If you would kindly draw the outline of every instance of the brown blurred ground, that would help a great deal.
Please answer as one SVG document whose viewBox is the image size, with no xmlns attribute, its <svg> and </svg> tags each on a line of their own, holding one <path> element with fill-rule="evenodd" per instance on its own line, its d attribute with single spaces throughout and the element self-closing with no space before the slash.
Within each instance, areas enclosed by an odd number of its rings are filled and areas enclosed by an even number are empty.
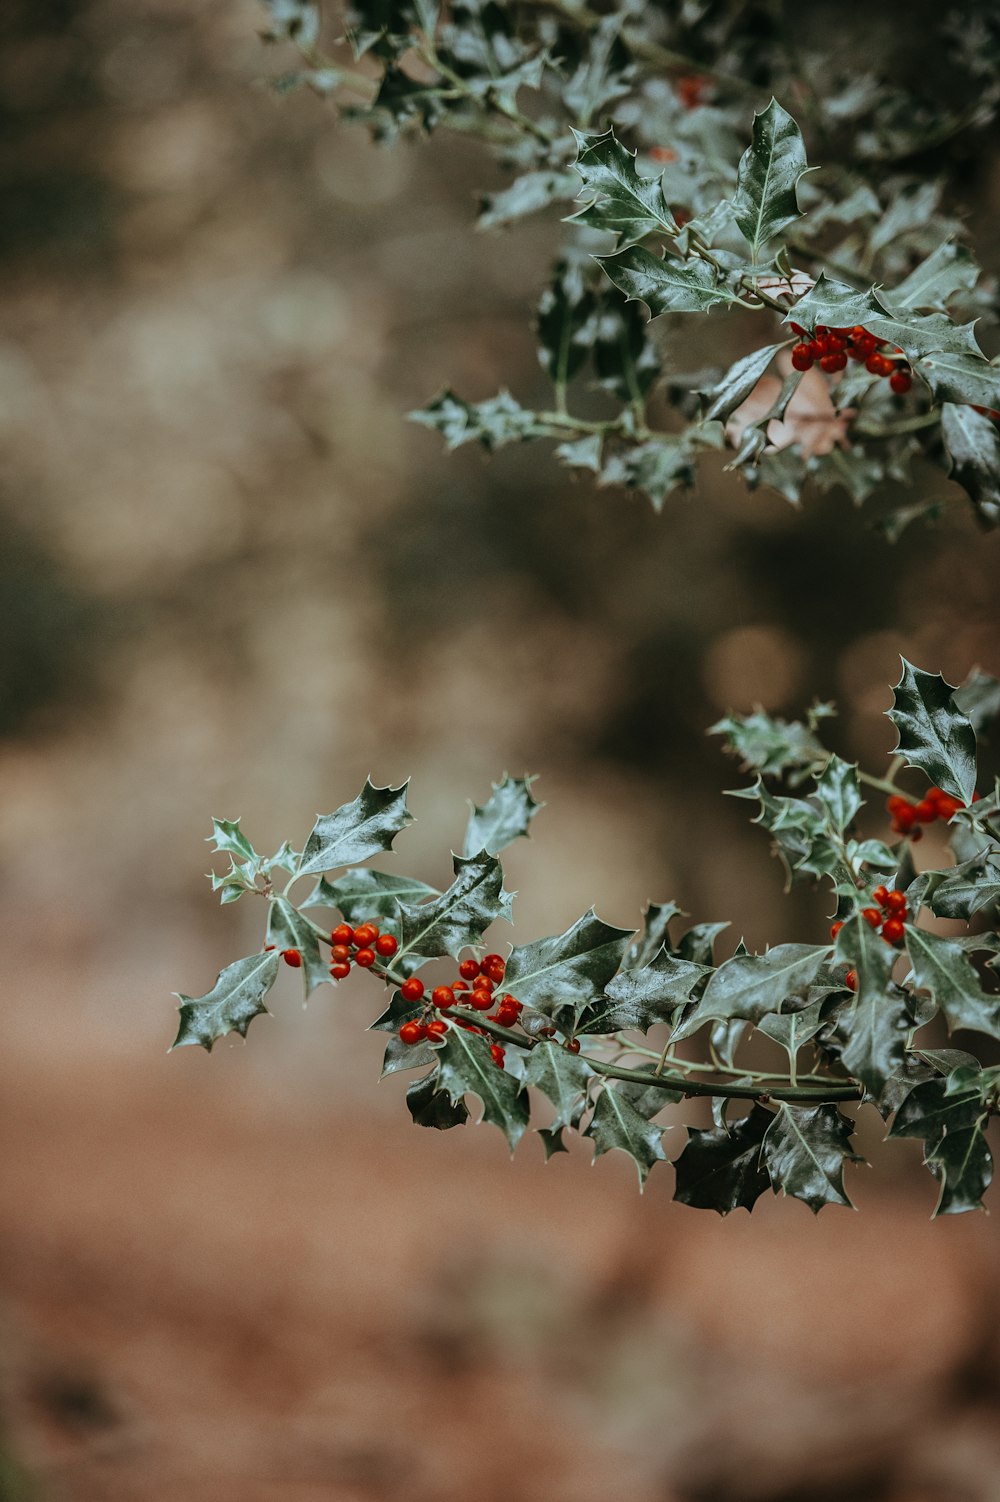
<svg viewBox="0 0 1000 1502">
<path fill-rule="evenodd" d="M 542 450 L 447 457 L 401 416 L 448 380 L 467 396 L 541 389 L 526 321 L 559 233 L 547 222 L 505 238 L 472 233 L 474 194 L 493 171 L 473 146 L 448 142 L 383 154 L 305 95 L 277 103 L 265 89 L 254 5 L 82 3 L 7 9 L 0 67 L 3 175 L 0 516 L 0 822 L 7 938 L 0 1081 L 0 1312 L 6 1500 L 488 1499 L 589 1502 L 597 1497 L 989 1502 L 1000 1495 L 998 1248 L 985 1216 L 929 1226 L 933 1189 L 908 1144 L 883 1155 L 874 1118 L 861 1135 L 877 1166 L 853 1175 L 859 1215 L 770 1202 L 725 1222 L 672 1205 L 667 1169 L 637 1198 L 630 1164 L 576 1154 L 544 1168 L 531 1141 L 509 1166 L 499 1133 L 470 1130 L 439 1136 L 409 1126 L 398 1081 L 376 1088 L 381 1044 L 364 1030 L 375 1004 L 361 981 L 300 1009 L 290 983 L 244 1044 L 168 1057 L 174 990 L 204 991 L 221 964 L 259 942 L 256 912 L 216 908 L 204 880 L 208 815 L 239 816 L 261 848 L 302 839 L 315 812 L 412 772 L 418 824 L 400 841 L 400 868 L 443 881 L 466 808 L 503 769 L 540 771 L 548 806 L 508 864 L 525 938 L 563 928 L 589 906 L 626 925 L 648 898 L 676 897 L 700 919 L 727 914 L 749 943 L 815 935 L 825 908 L 811 892 L 785 902 L 760 836 L 719 792 L 733 776 L 701 731 L 726 707 L 794 711 L 815 694 L 841 699 L 840 749 L 875 758 L 892 743 L 883 713 L 898 651 L 955 679 L 976 662 L 998 672 L 995 551 L 959 516 L 892 549 L 865 530 L 843 496 L 811 501 L 801 516 L 716 474 L 658 518 L 640 501 L 566 482 Z M 988 153 L 962 169 L 960 206 L 988 225 L 997 189 Z"/>
</svg>

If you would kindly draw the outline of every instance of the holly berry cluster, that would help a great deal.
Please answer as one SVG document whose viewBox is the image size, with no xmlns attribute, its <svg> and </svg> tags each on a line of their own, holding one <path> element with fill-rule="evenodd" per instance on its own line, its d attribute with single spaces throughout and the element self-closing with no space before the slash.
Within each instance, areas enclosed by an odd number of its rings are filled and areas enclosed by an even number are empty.
<svg viewBox="0 0 1000 1502">
<path fill-rule="evenodd" d="M 903 941 L 905 930 L 904 925 L 908 912 L 907 898 L 901 890 L 887 888 L 882 884 L 873 890 L 872 897 L 877 906 L 867 906 L 861 910 L 861 917 L 890 945 L 897 946 Z M 857 988 L 857 973 L 851 968 L 845 976 L 845 985 L 852 993 Z M 829 931 L 834 940 L 843 926 L 843 919 L 834 923 Z"/>
<path fill-rule="evenodd" d="M 861 326 L 831 329 L 818 324 L 813 336 L 809 339 L 804 328 L 794 323 L 790 326 L 801 339 L 790 352 L 793 369 L 804 372 L 817 363 L 825 373 L 843 372 L 850 358 L 864 364 L 867 371 L 880 377 L 888 377 L 891 390 L 898 395 L 905 395 L 912 387 L 912 375 L 909 365 L 898 346 L 892 346 L 892 353 L 883 352 L 889 348 L 887 341 L 878 339 Z"/>
<path fill-rule="evenodd" d="M 348 978 L 352 963 L 362 969 L 370 969 L 380 959 L 391 959 L 398 951 L 398 941 L 390 934 L 382 934 L 378 926 L 368 922 L 355 927 L 345 923 L 338 925 L 331 933 L 331 976 L 338 981 Z"/>
<path fill-rule="evenodd" d="M 400 1042 L 413 1046 L 425 1040 L 441 1039 L 446 1035 L 450 1023 L 483 1036 L 484 1030 L 462 1016 L 446 1019 L 438 1014 L 443 1010 L 466 1007 L 486 1015 L 486 1020 L 509 1028 L 518 1023 L 524 1005 L 508 992 L 497 998 L 493 992 L 504 980 L 505 962 L 501 955 L 490 953 L 480 961 L 471 958 L 461 961 L 456 981 L 435 987 L 427 998 L 425 984 L 416 976 L 408 978 L 400 987 L 400 995 L 408 1002 L 424 1002 L 425 1014 L 422 1020 L 412 1019 L 402 1024 L 399 1031 Z M 495 1040 L 490 1046 L 491 1056 L 499 1067 L 503 1066 L 506 1050 Z"/>
<path fill-rule="evenodd" d="M 886 809 L 892 818 L 891 832 L 908 836 L 912 842 L 921 839 L 923 831 L 920 826 L 932 823 L 939 819 L 947 823 L 955 813 L 966 806 L 962 801 L 934 785 L 921 801 L 913 801 L 901 795 L 891 795 L 886 802 Z"/>
</svg>

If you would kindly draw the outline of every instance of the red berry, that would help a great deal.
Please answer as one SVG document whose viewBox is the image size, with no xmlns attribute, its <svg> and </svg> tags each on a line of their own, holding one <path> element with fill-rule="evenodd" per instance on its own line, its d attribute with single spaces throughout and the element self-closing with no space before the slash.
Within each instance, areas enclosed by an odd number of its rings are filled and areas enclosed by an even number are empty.
<svg viewBox="0 0 1000 1502">
<path fill-rule="evenodd" d="M 900 917 L 893 916 L 886 919 L 882 927 L 882 936 L 887 942 L 895 944 L 901 941 L 904 935 L 904 924 Z"/>
<path fill-rule="evenodd" d="M 464 980 L 459 979 L 451 983 L 451 988 L 457 997 L 462 993 L 469 990 L 469 987 Z"/>
<path fill-rule="evenodd" d="M 334 962 L 341 963 L 350 960 L 350 947 L 346 944 L 337 944 L 332 946 L 331 951 L 331 958 Z"/>
<path fill-rule="evenodd" d="M 806 371 L 810 369 L 814 362 L 813 352 L 807 343 L 797 343 L 791 351 L 791 362 L 794 369 L 800 371 Z"/>
<path fill-rule="evenodd" d="M 888 890 L 883 883 L 875 888 L 872 894 L 873 900 L 884 908 L 888 895 Z"/>
<path fill-rule="evenodd" d="M 437 1017 L 432 1017 L 425 1025 L 426 1029 L 426 1033 L 429 1038 L 441 1038 L 446 1036 L 449 1030 L 448 1024 L 443 1018 Z"/>
<path fill-rule="evenodd" d="M 447 986 L 439 986 L 433 989 L 431 1000 L 434 1006 L 440 1008 L 444 1008 L 453 1006 L 455 1002 L 455 997 L 452 988 Z"/>
<path fill-rule="evenodd" d="M 505 969 L 505 961 L 501 955 L 494 953 L 488 953 L 482 960 L 481 967 L 487 974 L 494 968 Z"/>
<path fill-rule="evenodd" d="M 473 983 L 473 992 L 483 991 L 488 995 L 492 993 L 494 989 L 494 982 L 488 977 L 484 975 L 479 975 Z"/>
<path fill-rule="evenodd" d="M 398 943 L 394 936 L 390 934 L 382 934 L 377 937 L 374 947 L 377 954 L 382 957 L 387 958 L 394 956 L 398 949 Z"/>
<path fill-rule="evenodd" d="M 462 961 L 459 966 L 459 973 L 462 978 L 467 981 L 473 981 L 480 973 L 480 965 L 475 959 L 469 958 Z"/>
<path fill-rule="evenodd" d="M 854 969 L 849 969 L 844 978 L 844 984 L 847 989 L 852 992 L 856 991 L 857 987 L 857 975 Z"/>
<path fill-rule="evenodd" d="M 860 916 L 874 929 L 878 929 L 882 923 L 883 919 L 883 915 L 878 908 L 870 907 L 863 908 Z"/>
<path fill-rule="evenodd" d="M 468 1004 L 474 1009 L 482 1011 L 488 1011 L 493 1004 L 493 999 L 490 993 L 482 988 L 474 988 L 468 999 Z"/>
<path fill-rule="evenodd" d="M 500 1006 L 507 1007 L 515 1010 L 519 1016 L 523 1008 L 523 1004 L 515 997 L 509 993 L 504 993 L 500 999 Z"/>
<path fill-rule="evenodd" d="M 400 1041 L 405 1044 L 411 1046 L 423 1041 L 427 1033 L 426 1027 L 421 1023 L 412 1020 L 402 1023 L 399 1032 Z"/>
<path fill-rule="evenodd" d="M 574 1038 L 566 1041 L 565 1046 L 566 1050 L 574 1054 L 578 1054 L 580 1051 L 581 1045 L 579 1040 Z"/>
<path fill-rule="evenodd" d="M 375 963 L 376 959 L 376 955 L 373 949 L 369 948 L 362 948 L 357 951 L 355 955 L 355 964 L 361 968 L 371 968 Z"/>
<path fill-rule="evenodd" d="M 886 899 L 884 905 L 889 912 L 895 915 L 907 912 L 907 899 L 904 893 L 896 888 L 887 893 Z"/>
<path fill-rule="evenodd" d="M 929 799 L 924 799 L 917 803 L 914 809 L 914 816 L 916 821 L 923 824 L 934 822 L 938 816 L 938 806 L 936 802 Z"/>
<path fill-rule="evenodd" d="M 898 832 L 906 833 L 916 821 L 915 806 L 909 804 L 904 808 L 899 809 L 895 814 L 893 826 Z"/>
<path fill-rule="evenodd" d="M 893 817 L 903 810 L 908 810 L 911 806 L 910 801 L 905 797 L 898 795 L 892 795 L 886 801 L 886 809 Z"/>
<path fill-rule="evenodd" d="M 889 383 L 890 387 L 893 392 L 898 395 L 904 395 L 911 389 L 912 383 L 912 377 L 908 371 L 901 370 L 897 370 L 890 376 Z"/>
<path fill-rule="evenodd" d="M 881 377 L 890 376 L 895 369 L 894 364 L 889 358 L 879 353 L 874 353 L 866 360 L 866 369 L 871 373 Z"/>
<path fill-rule="evenodd" d="M 367 948 L 374 942 L 379 933 L 378 927 L 370 923 L 365 923 L 353 929 L 351 942 L 358 948 Z"/>
<path fill-rule="evenodd" d="M 840 920 L 831 925 L 830 934 L 831 939 L 835 939 L 844 925 L 844 920 Z"/>
<path fill-rule="evenodd" d="M 331 943 L 339 945 L 349 945 L 353 937 L 353 932 L 352 928 L 349 924 L 343 923 L 335 928 L 331 935 Z"/>
<path fill-rule="evenodd" d="M 827 353 L 840 353 L 846 349 L 846 341 L 841 331 L 833 330 L 827 335 Z"/>
<path fill-rule="evenodd" d="M 790 327 L 793 333 L 801 338 L 805 337 L 806 330 L 798 324 L 794 322 L 790 322 Z"/>
<path fill-rule="evenodd" d="M 424 984 L 419 978 L 414 976 L 404 981 L 400 988 L 400 994 L 407 1001 L 416 1002 L 423 998 L 425 990 Z"/>
<path fill-rule="evenodd" d="M 826 354 L 820 360 L 820 367 L 827 373 L 834 373 L 843 370 L 847 364 L 847 356 L 842 350 Z"/>
<path fill-rule="evenodd" d="M 499 1043 L 491 1043 L 490 1048 L 491 1056 L 495 1064 L 502 1067 L 505 1057 L 505 1050 Z"/>
<path fill-rule="evenodd" d="M 518 1021 L 518 1012 L 515 1008 L 511 1008 L 501 1005 L 493 1018 L 499 1025 L 506 1027 L 511 1027 Z"/>
<path fill-rule="evenodd" d="M 537 1036 L 548 1039 L 555 1037 L 556 1033 L 556 1029 L 553 1027 L 545 1025 L 537 1029 Z"/>
<path fill-rule="evenodd" d="M 287 949 L 281 952 L 281 957 L 287 965 L 293 968 L 300 968 L 302 965 L 302 957 L 300 952 L 296 949 Z"/>
<path fill-rule="evenodd" d="M 345 979 L 349 976 L 351 967 L 349 962 L 338 962 L 330 967 L 330 974 L 336 980 L 341 980 Z"/>
</svg>

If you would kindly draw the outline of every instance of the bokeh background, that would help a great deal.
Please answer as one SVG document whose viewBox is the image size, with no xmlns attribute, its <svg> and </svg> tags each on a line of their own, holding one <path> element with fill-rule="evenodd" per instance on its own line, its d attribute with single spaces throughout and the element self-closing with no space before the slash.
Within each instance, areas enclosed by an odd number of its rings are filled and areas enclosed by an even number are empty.
<svg viewBox="0 0 1000 1502">
<path fill-rule="evenodd" d="M 0 840 L 5 936 L 0 1070 L 0 1496 L 7 1502 L 271 1502 L 565 1502 L 626 1494 L 635 1502 L 992 1502 L 1000 1493 L 1000 1246 L 987 1216 L 928 1224 L 935 1193 L 913 1143 L 882 1153 L 875 1113 L 863 1115 L 859 1138 L 875 1165 L 851 1176 L 860 1214 L 772 1200 L 725 1220 L 673 1204 L 667 1168 L 637 1197 L 632 1164 L 614 1154 L 591 1169 L 586 1143 L 546 1167 L 533 1140 L 511 1162 L 491 1128 L 432 1135 L 409 1124 L 398 1079 L 376 1086 L 383 1040 L 364 1031 L 376 1004 L 362 977 L 301 1007 L 291 974 L 248 1039 L 170 1056 L 175 988 L 199 995 L 224 963 L 260 941 L 250 902 L 220 910 L 206 885 L 208 816 L 239 817 L 261 849 L 304 838 L 315 813 L 412 773 L 416 824 L 400 841 L 400 868 L 443 883 L 467 812 L 504 770 L 537 772 L 546 808 L 506 862 L 523 938 L 562 930 L 593 902 L 608 922 L 634 924 L 645 901 L 674 898 L 697 919 L 732 918 L 729 943 L 817 937 L 827 922 L 820 895 L 781 896 L 781 873 L 742 805 L 720 796 L 735 776 L 704 728 L 728 708 L 796 713 L 815 697 L 838 699 L 837 749 L 878 762 L 894 740 L 884 714 L 899 652 L 958 681 L 974 665 L 999 672 L 997 550 L 957 508 L 893 546 L 866 528 L 844 494 L 810 498 L 800 513 L 714 469 L 658 518 L 643 499 L 572 482 L 541 447 L 451 456 L 403 415 L 448 382 L 472 399 L 508 384 L 529 403 L 543 389 L 527 322 L 560 236 L 554 216 L 493 237 L 472 230 L 476 192 L 501 180 L 476 145 L 446 138 L 385 152 L 307 93 L 275 98 L 252 0 L 6 0 L 0 52 Z M 968 219 L 988 268 L 1000 188 L 995 136 L 954 153 L 950 207 Z M 914 6 L 886 8 L 884 37 Z"/>
</svg>

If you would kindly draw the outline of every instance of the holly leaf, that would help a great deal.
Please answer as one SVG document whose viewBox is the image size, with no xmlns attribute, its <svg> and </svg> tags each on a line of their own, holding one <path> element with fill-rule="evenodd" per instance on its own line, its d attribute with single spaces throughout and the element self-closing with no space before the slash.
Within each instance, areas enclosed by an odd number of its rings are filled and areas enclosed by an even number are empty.
<svg viewBox="0 0 1000 1502">
<path fill-rule="evenodd" d="M 399 990 L 395 990 L 391 998 L 389 1004 L 376 1020 L 369 1024 L 369 1030 L 390 1032 L 396 1034 L 404 1022 L 421 1019 L 426 1008 L 423 1001 L 412 1002 L 405 999 Z"/>
<path fill-rule="evenodd" d="M 782 776 L 792 772 L 800 775 L 788 777 L 793 787 L 812 767 L 826 759 L 827 753 L 814 733 L 814 728 L 797 721 L 787 722 L 759 710 L 748 715 L 728 716 L 715 723 L 706 733 L 725 736 L 727 751 L 739 758 L 744 769 L 758 772 L 762 776 Z"/>
<path fill-rule="evenodd" d="M 545 1155 L 546 1163 L 557 1153 L 565 1153 L 569 1151 L 563 1140 L 563 1129 L 538 1128 L 537 1134 L 542 1142 Z"/>
<path fill-rule="evenodd" d="M 950 351 L 943 353 L 932 352 L 914 362 L 914 368 L 926 381 L 937 403 L 968 403 L 992 409 L 1000 408 L 1000 368 L 975 353 Z"/>
<path fill-rule="evenodd" d="M 652 502 L 655 510 L 660 511 L 667 497 L 676 489 L 693 485 L 695 474 L 691 432 L 677 438 L 663 437 L 619 450 L 605 464 L 600 477 L 601 487 L 615 484 L 644 491 Z"/>
<path fill-rule="evenodd" d="M 708 1131 L 688 1127 L 688 1143 L 674 1165 L 676 1174 L 675 1200 L 695 1208 L 713 1209 L 723 1216 L 740 1207 L 750 1211 L 761 1194 L 770 1187 L 769 1176 L 760 1163 L 761 1149 L 766 1134 L 774 1118 L 772 1113 L 755 1104 L 750 1114 L 732 1124 L 724 1124 Z"/>
<path fill-rule="evenodd" d="M 543 293 L 538 305 L 536 320 L 540 362 L 555 386 L 564 389 L 587 360 L 592 341 L 591 319 L 595 300 L 585 283 L 580 262 L 563 260 L 557 264 L 549 285 Z"/>
<path fill-rule="evenodd" d="M 363 791 L 350 803 L 342 806 L 332 814 L 319 816 L 307 840 L 299 867 L 298 875 L 324 872 L 334 868 L 356 864 L 377 853 L 391 849 L 393 838 L 414 820 L 406 807 L 407 782 L 396 788 L 378 788 L 367 779 Z"/>
<path fill-rule="evenodd" d="M 850 826 L 862 806 L 862 800 L 856 764 L 850 764 L 833 754 L 816 780 L 816 792 L 837 830 L 842 833 Z"/>
<path fill-rule="evenodd" d="M 704 261 L 683 262 L 674 257 L 659 258 L 643 247 L 636 246 L 611 256 L 595 257 L 611 281 L 631 301 L 640 301 L 646 304 L 653 318 L 669 312 L 709 312 L 713 306 L 737 303 L 738 298 L 718 277 L 716 272 Z"/>
<path fill-rule="evenodd" d="M 350 924 L 357 925 L 367 921 L 396 918 L 399 903 L 417 903 L 439 895 L 436 889 L 415 878 L 386 873 L 364 866 L 347 872 L 332 882 L 322 876 L 302 907 L 322 906 L 336 908 Z"/>
<path fill-rule="evenodd" d="M 543 170 L 527 172 L 517 177 L 507 188 L 495 193 L 485 195 L 481 200 L 477 224 L 480 229 L 489 229 L 509 225 L 556 203 L 570 201 L 577 195 L 578 186 L 576 178 L 568 172 Z"/>
<path fill-rule="evenodd" d="M 267 1012 L 263 999 L 274 984 L 278 972 L 279 958 L 276 952 L 256 953 L 234 962 L 221 971 L 213 988 L 202 997 L 194 998 L 175 992 L 181 1002 L 179 1030 L 172 1048 L 198 1044 L 210 1052 L 214 1042 L 234 1031 L 245 1038 L 250 1022 L 257 1016 Z"/>
<path fill-rule="evenodd" d="M 626 402 L 634 400 L 635 394 L 645 395 L 661 372 L 661 362 L 655 346 L 648 333 L 648 322 L 643 316 L 638 305 L 620 300 L 607 288 L 599 301 L 593 333 L 593 358 L 599 387 Z"/>
<path fill-rule="evenodd" d="M 594 1143 L 594 1159 L 614 1149 L 627 1153 L 636 1164 L 641 1191 L 652 1167 L 658 1161 L 666 1161 L 666 1155 L 662 1146 L 663 1127 L 654 1125 L 636 1110 L 621 1093 L 606 1086 L 600 1094 L 589 1122 L 582 1135 L 589 1137 Z"/>
<path fill-rule="evenodd" d="M 707 403 L 703 416 L 704 420 L 725 419 L 750 396 L 769 367 L 778 351 L 785 347 L 785 342 L 761 347 L 736 362 L 716 385 L 702 393 Z"/>
<path fill-rule="evenodd" d="M 889 293 L 884 293 L 883 298 L 894 309 L 932 309 L 945 311 L 947 304 L 958 292 L 972 290 L 980 274 L 980 269 L 967 249 L 950 239 L 940 245 L 901 282 Z"/>
<path fill-rule="evenodd" d="M 941 1185 L 935 1215 L 959 1213 L 981 1207 L 982 1196 L 991 1181 L 993 1164 L 983 1131 L 988 1119 L 977 1089 L 948 1094 L 948 1080 L 939 1078 L 919 1083 L 909 1094 L 898 1111 L 888 1134 L 890 1138 L 915 1137 L 925 1142 L 925 1162 Z"/>
<path fill-rule="evenodd" d="M 846 284 L 827 278 L 824 272 L 809 292 L 797 301 L 786 316 L 785 322 L 794 322 L 812 331 L 818 324 L 834 327 L 862 326 L 877 338 L 899 347 L 912 361 L 922 356 L 935 361 L 959 361 L 990 369 L 976 342 L 973 324 L 957 325 L 944 314 L 917 314 L 905 309 L 894 312 L 889 308 L 881 291 L 875 288 L 862 292 Z"/>
<path fill-rule="evenodd" d="M 994 720 L 1000 718 L 1000 680 L 979 670 L 974 670 L 955 693 L 955 702 L 960 711 L 967 715 L 977 735 L 988 728 Z"/>
<path fill-rule="evenodd" d="M 507 962 L 504 984 L 524 1003 L 552 1018 L 565 1009 L 576 1020 L 587 1006 L 600 998 L 620 966 L 625 948 L 634 933 L 605 924 L 591 908 L 565 932 L 513 950 Z"/>
<path fill-rule="evenodd" d="M 808 169 L 803 139 L 795 120 L 772 98 L 765 110 L 754 115 L 751 144 L 739 162 L 736 192 L 732 200 L 733 213 L 738 226 L 751 248 L 753 260 L 757 262 L 760 249 L 801 215 L 797 200 L 797 182 Z"/>
<path fill-rule="evenodd" d="M 927 899 L 932 910 L 937 916 L 968 921 L 976 913 L 1000 901 L 1000 854 L 990 850 L 984 850 L 945 873 L 932 873 L 943 875 L 943 879 L 930 890 Z"/>
<path fill-rule="evenodd" d="M 255 865 L 259 863 L 260 858 L 252 845 L 240 828 L 240 820 L 230 821 L 212 818 L 213 834 L 206 838 L 216 851 L 227 852 Z"/>
<path fill-rule="evenodd" d="M 575 166 L 583 184 L 577 197 L 592 195 L 590 203 L 571 218 L 571 222 L 582 222 L 593 228 L 609 229 L 618 235 L 620 246 L 657 230 L 673 238 L 677 232 L 677 226 L 663 193 L 661 177 L 649 179 L 638 176 L 635 156 L 617 140 L 613 128 L 598 134 L 574 130 L 578 151 Z"/>
<path fill-rule="evenodd" d="M 718 967 L 690 1015 L 673 1032 L 674 1041 L 689 1037 L 709 1020 L 737 1018 L 755 1023 L 768 1014 L 782 1011 L 789 1002 L 795 1003 L 791 1010 L 802 1009 L 807 1003 L 807 992 L 829 954 L 828 946 L 783 944 L 757 955 L 735 955 Z"/>
<path fill-rule="evenodd" d="M 439 1130 L 447 1130 L 465 1124 L 469 1118 L 469 1113 L 463 1099 L 453 1103 L 446 1091 L 438 1087 L 439 1072 L 436 1068 L 428 1075 L 412 1083 L 406 1091 L 406 1103 L 415 1124 Z"/>
<path fill-rule="evenodd" d="M 819 998 L 798 1012 L 773 1014 L 763 1017 L 756 1025 L 758 1030 L 785 1049 L 790 1060 L 794 1062 L 801 1047 L 818 1033 L 823 1024 L 822 1012 L 825 998 Z"/>
<path fill-rule="evenodd" d="M 954 689 L 938 674 L 925 673 L 902 658 L 903 676 L 894 689 L 894 706 L 888 713 L 899 734 L 898 754 L 904 757 L 907 765 L 921 768 L 933 782 L 966 804 L 971 803 L 976 783 L 976 736 L 967 716 L 958 709 L 954 699 Z"/>
<path fill-rule="evenodd" d="M 409 420 L 439 432 L 450 451 L 468 442 L 479 441 L 490 452 L 508 444 L 546 435 L 549 429 L 539 422 L 535 413 L 521 407 L 507 390 L 502 390 L 494 397 L 480 403 L 468 404 L 447 388 L 424 408 L 409 412 Z"/>
<path fill-rule="evenodd" d="M 949 1030 L 966 1028 L 1000 1039 L 1000 996 L 987 994 L 983 989 L 976 971 L 963 948 L 956 942 L 906 924 L 906 945 L 916 985 L 927 990 L 946 1018 Z"/>
<path fill-rule="evenodd" d="M 676 947 L 676 954 L 681 958 L 699 965 L 714 968 L 714 946 L 717 939 L 731 924 L 727 921 L 711 921 L 695 924 L 682 935 Z M 744 947 L 740 952 L 747 953 Z"/>
<path fill-rule="evenodd" d="M 447 1091 L 453 1103 L 457 1105 L 466 1093 L 474 1094 L 482 1103 L 483 1119 L 497 1126 L 504 1132 L 512 1151 L 527 1127 L 529 1116 L 528 1101 L 517 1080 L 493 1062 L 489 1041 L 462 1028 L 451 1028 L 438 1052 L 441 1088 Z"/>
<path fill-rule="evenodd" d="M 523 1085 L 536 1087 L 546 1096 L 555 1108 L 555 1115 L 549 1126 L 550 1131 L 573 1126 L 578 1118 L 581 1099 L 594 1073 L 583 1057 L 573 1054 L 555 1041 L 541 1042 L 533 1048 L 528 1056 Z"/>
<path fill-rule="evenodd" d="M 604 998 L 582 1013 L 576 1031 L 582 1034 L 605 1034 L 622 1030 L 646 1031 L 655 1023 L 671 1021 L 678 1009 L 687 1003 L 695 986 L 711 972 L 710 967 L 678 958 L 661 949 L 650 964 L 634 970 L 621 970 L 607 985 Z"/>
<path fill-rule="evenodd" d="M 995 422 L 969 405 L 959 405 L 945 401 L 941 409 L 941 436 L 949 463 L 949 474 L 969 495 L 981 521 L 989 527 L 1000 523 L 1000 435 Z"/>
<path fill-rule="evenodd" d="M 855 1125 L 832 1104 L 804 1107 L 781 1103 L 763 1140 L 762 1157 L 775 1191 L 802 1200 L 815 1214 L 826 1204 L 837 1204 L 853 1208 L 843 1186 L 844 1161 L 864 1161 L 850 1149 L 849 1141 Z"/>
<path fill-rule="evenodd" d="M 651 963 L 662 947 L 671 950 L 669 926 L 674 917 L 686 916 L 681 908 L 672 901 L 664 904 L 649 903 L 643 914 L 643 929 L 628 947 L 624 962 L 626 969 L 637 970 Z"/>
<path fill-rule="evenodd" d="M 286 898 L 278 898 L 269 904 L 267 932 L 267 941 L 279 951 L 296 949 L 302 957 L 301 973 L 307 998 L 317 986 L 331 981 L 327 962 L 321 953 L 317 936 L 308 920 Z"/>
<path fill-rule="evenodd" d="M 443 894 L 420 904 L 399 903 L 399 917 L 401 932 L 400 957 L 411 953 L 426 958 L 457 956 L 463 947 L 476 944 L 490 925 L 501 916 L 511 922 L 511 895 L 503 890 L 503 870 L 495 856 L 482 851 L 473 857 L 454 856 L 455 880 Z"/>
<path fill-rule="evenodd" d="M 896 954 L 859 914 L 855 913 L 837 934 L 835 958 L 853 968 L 858 979 L 851 1008 L 843 1017 L 841 1030 L 845 1039 L 841 1056 L 843 1067 L 878 1100 L 890 1079 L 902 1067 L 906 1037 L 910 1027 L 904 996 L 891 986 L 890 978 Z"/>
<path fill-rule="evenodd" d="M 533 777 L 512 778 L 505 774 L 500 784 L 494 784 L 491 796 L 482 807 L 474 806 L 468 822 L 464 844 L 464 855 L 471 856 L 484 850 L 493 855 L 497 855 L 517 838 L 528 835 L 528 826 L 542 805 L 534 800 L 530 790 Z"/>
</svg>

